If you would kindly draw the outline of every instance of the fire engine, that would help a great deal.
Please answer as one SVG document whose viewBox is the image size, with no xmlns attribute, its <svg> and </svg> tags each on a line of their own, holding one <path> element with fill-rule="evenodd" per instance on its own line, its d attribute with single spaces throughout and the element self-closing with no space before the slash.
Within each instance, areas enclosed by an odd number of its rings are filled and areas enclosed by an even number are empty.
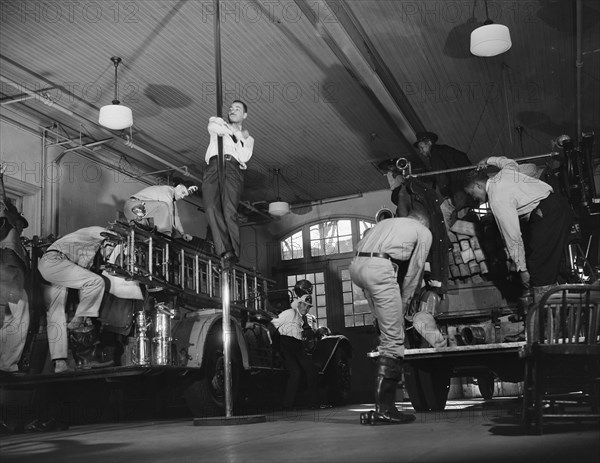
<svg viewBox="0 0 600 463">
<path fill-rule="evenodd" d="M 232 399 L 237 414 L 251 406 L 276 410 L 286 373 L 278 347 L 277 334 L 270 322 L 272 314 L 289 307 L 291 298 L 289 290 L 274 288 L 274 282 L 253 269 L 235 265 L 224 268 L 221 261 L 209 251 L 138 225 L 117 221 L 108 226 L 114 250 L 109 256 L 98 255 L 96 270 L 110 280 L 113 291 L 105 293 L 95 336 L 70 336 L 70 363 L 75 367 L 73 372 L 51 374 L 47 354 L 48 334 L 40 311 L 42 283 L 33 268 L 32 275 L 32 305 L 38 309 L 29 329 L 29 337 L 20 366 L 25 375 L 3 374 L 1 379 L 5 405 L 20 407 L 19 416 L 27 415 L 17 399 L 27 392 L 26 404 L 40 394 L 45 400 L 35 406 L 46 410 L 33 415 L 50 416 L 49 408 L 59 409 L 64 422 L 78 421 L 70 402 L 76 392 L 89 388 L 98 391 L 97 382 L 109 388 L 92 399 L 101 408 L 109 400 L 124 407 L 113 412 L 119 418 L 129 418 L 135 414 L 124 410 L 132 398 L 145 399 L 159 414 L 179 399 L 185 402 L 194 417 L 222 415 L 226 408 L 224 334 L 229 334 L 231 354 Z M 324 402 L 340 404 L 347 400 L 351 385 L 350 361 L 352 348 L 347 337 L 320 330 L 305 340 L 305 350 L 311 355 L 320 379 L 320 389 Z M 28 242 L 33 265 L 51 242 Z M 224 289 L 229 303 L 229 333 L 224 330 Z M 145 297 L 132 299 L 126 295 L 142 294 L 139 288 L 144 288 Z M 92 363 L 100 368 L 87 368 Z"/>
</svg>

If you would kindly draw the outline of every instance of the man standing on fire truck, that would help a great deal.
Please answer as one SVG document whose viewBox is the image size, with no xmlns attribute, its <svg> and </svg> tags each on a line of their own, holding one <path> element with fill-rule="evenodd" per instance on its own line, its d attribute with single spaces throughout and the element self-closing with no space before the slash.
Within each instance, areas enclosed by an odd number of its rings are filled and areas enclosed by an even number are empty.
<svg viewBox="0 0 600 463">
<path fill-rule="evenodd" d="M 515 264 L 523 286 L 527 289 L 532 288 L 534 301 L 538 300 L 549 288 L 557 283 L 568 235 L 574 219 L 574 214 L 566 198 L 555 193 L 550 185 L 536 178 L 525 175 L 521 172 L 518 164 L 512 159 L 502 156 L 486 158 L 479 162 L 479 169 L 468 174 L 464 189 L 472 198 L 482 203 L 488 201 L 511 259 Z M 498 173 L 490 178 L 484 168 L 489 165 L 501 168 Z"/>
</svg>

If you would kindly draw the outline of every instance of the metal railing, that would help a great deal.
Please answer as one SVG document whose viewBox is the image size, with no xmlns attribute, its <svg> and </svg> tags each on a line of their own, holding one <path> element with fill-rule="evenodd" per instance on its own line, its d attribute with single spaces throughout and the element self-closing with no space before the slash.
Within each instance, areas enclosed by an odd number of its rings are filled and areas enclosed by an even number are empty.
<svg viewBox="0 0 600 463">
<path fill-rule="evenodd" d="M 117 235 L 115 251 L 111 255 L 105 270 L 116 275 L 144 284 L 151 290 L 165 290 L 177 295 L 180 301 L 198 308 L 219 308 L 222 304 L 221 298 L 223 279 L 223 273 L 219 258 L 205 251 L 196 249 L 187 242 L 121 222 L 115 222 L 108 227 Z M 273 281 L 266 278 L 254 269 L 236 265 L 229 269 L 230 275 L 229 282 L 232 307 L 248 310 L 254 312 L 260 312 L 268 291 L 268 287 L 274 285 Z"/>
</svg>

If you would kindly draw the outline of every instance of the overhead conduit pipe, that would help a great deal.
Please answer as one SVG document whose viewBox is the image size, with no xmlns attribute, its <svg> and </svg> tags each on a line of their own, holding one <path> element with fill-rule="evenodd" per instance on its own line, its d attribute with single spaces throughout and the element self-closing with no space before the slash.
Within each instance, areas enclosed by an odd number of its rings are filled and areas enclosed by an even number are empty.
<svg viewBox="0 0 600 463">
<path fill-rule="evenodd" d="M 10 103 L 17 101 L 22 101 L 34 98 L 38 99 L 39 101 L 48 106 L 56 109 L 66 114 L 72 116 L 76 116 L 72 111 L 57 104 L 46 94 L 42 91 L 38 92 L 35 92 L 26 88 L 25 86 L 5 77 L 5 76 L 0 75 L 0 82 L 2 82 L 12 86 L 20 90 L 29 96 L 28 98 L 17 98 L 14 100 L 10 101 Z"/>
<path fill-rule="evenodd" d="M 182 173 L 187 177 L 190 177 L 200 182 L 201 184 L 202 180 L 197 177 L 190 174 L 187 166 L 178 167 L 162 159 L 156 155 L 139 146 L 134 144 L 130 136 L 126 136 L 122 140 L 125 145 L 142 153 L 162 163 L 172 169 Z"/>
<path fill-rule="evenodd" d="M 12 80 L 4 76 L 0 75 L 0 81 L 16 88 L 33 98 L 36 98 L 46 105 L 86 123 L 90 123 L 102 129 L 105 133 L 110 134 L 114 140 L 118 140 L 130 148 L 134 149 L 157 161 L 166 166 L 183 174 L 184 176 L 192 178 L 202 184 L 202 179 L 189 173 L 187 167 L 176 166 L 160 157 L 133 143 L 131 136 L 120 137 L 115 135 L 97 123 L 77 114 L 53 101 L 50 97 L 41 92 L 35 92 Z"/>
</svg>

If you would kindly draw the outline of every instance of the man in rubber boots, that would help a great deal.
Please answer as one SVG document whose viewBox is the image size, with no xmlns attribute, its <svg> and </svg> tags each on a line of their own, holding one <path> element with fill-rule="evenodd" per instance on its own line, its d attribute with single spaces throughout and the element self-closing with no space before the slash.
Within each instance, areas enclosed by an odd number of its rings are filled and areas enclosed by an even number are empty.
<svg viewBox="0 0 600 463">
<path fill-rule="evenodd" d="M 428 228 L 428 220 L 425 213 L 414 209 L 405 217 L 392 218 L 381 221 L 368 231 L 358 244 L 356 256 L 349 267 L 352 282 L 364 290 L 365 296 L 376 319 L 380 330 L 380 339 L 375 386 L 375 410 L 361 415 L 361 423 L 366 424 L 384 423 L 389 424 L 399 424 L 414 421 L 415 415 L 400 412 L 395 405 L 396 388 L 402 377 L 404 350 L 404 313 L 421 279 L 426 261 L 432 242 L 432 235 Z M 408 268 L 400 289 L 397 279 L 398 266 L 390 260 L 408 261 Z"/>
</svg>

